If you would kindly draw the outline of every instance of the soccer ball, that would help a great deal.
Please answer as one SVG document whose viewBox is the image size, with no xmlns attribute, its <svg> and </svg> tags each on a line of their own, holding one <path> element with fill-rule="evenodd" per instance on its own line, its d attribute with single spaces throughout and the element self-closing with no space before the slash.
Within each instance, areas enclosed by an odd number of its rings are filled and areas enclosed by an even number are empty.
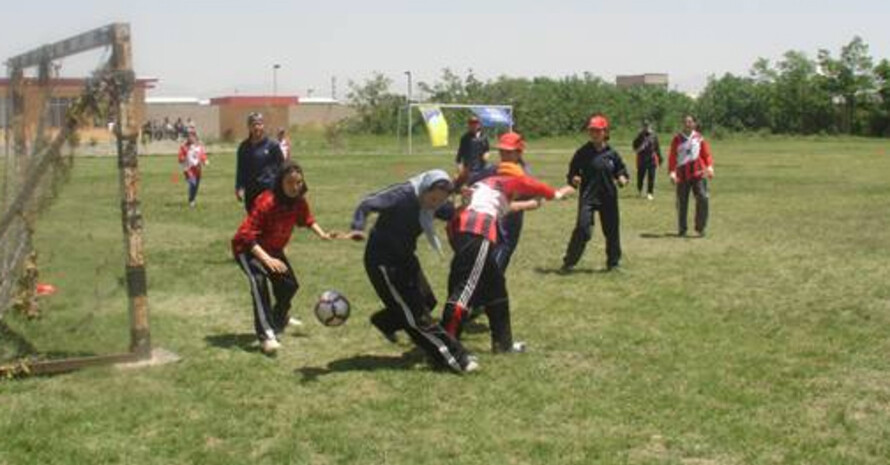
<svg viewBox="0 0 890 465">
<path fill-rule="evenodd" d="M 333 290 L 328 290 L 321 293 L 315 305 L 314 311 L 317 318 L 324 326 L 339 326 L 346 322 L 350 314 L 350 304 L 346 297 L 337 291 Z"/>
</svg>

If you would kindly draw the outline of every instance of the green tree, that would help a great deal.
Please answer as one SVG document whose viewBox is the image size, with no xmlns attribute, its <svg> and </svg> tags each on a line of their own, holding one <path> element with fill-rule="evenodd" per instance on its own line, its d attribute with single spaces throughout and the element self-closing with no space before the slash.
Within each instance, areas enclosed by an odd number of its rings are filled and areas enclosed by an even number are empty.
<svg viewBox="0 0 890 465">
<path fill-rule="evenodd" d="M 358 84 L 352 81 L 349 82 L 350 91 L 347 95 L 348 102 L 356 112 L 355 116 L 350 119 L 348 126 L 351 131 L 378 134 L 393 133 L 396 129 L 397 120 L 400 109 L 406 107 L 406 102 L 403 96 L 392 94 L 389 90 L 392 80 L 380 73 L 376 72 L 362 84 Z"/>
<path fill-rule="evenodd" d="M 841 126 L 846 133 L 863 133 L 865 117 L 860 118 L 857 114 L 857 106 L 863 103 L 867 103 L 874 90 L 875 81 L 873 71 L 873 61 L 868 52 L 868 46 L 859 36 L 855 36 L 848 44 L 842 47 L 839 58 L 833 58 L 828 50 L 822 49 L 818 52 L 818 61 L 826 89 L 843 109 Z"/>
</svg>

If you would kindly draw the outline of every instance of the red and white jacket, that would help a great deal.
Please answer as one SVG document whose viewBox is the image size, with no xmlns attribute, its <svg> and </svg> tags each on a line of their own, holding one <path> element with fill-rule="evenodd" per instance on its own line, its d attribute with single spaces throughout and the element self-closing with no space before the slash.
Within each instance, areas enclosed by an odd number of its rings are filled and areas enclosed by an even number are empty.
<svg viewBox="0 0 890 465">
<path fill-rule="evenodd" d="M 555 196 L 556 192 L 554 188 L 530 176 L 514 176 L 496 175 L 482 180 L 470 186 L 472 192 L 469 204 L 459 210 L 452 220 L 451 231 L 457 233 L 469 233 L 482 236 L 492 242 L 497 242 L 498 219 L 510 212 L 510 202 L 520 197 L 525 198 L 543 197 L 549 200 Z"/>
<path fill-rule="evenodd" d="M 713 166 L 713 162 L 709 144 L 698 131 L 693 131 L 689 136 L 681 132 L 675 136 L 672 141 L 669 154 L 668 166 L 669 172 L 676 172 L 679 181 L 700 179 L 706 176 L 707 169 Z"/>
<path fill-rule="evenodd" d="M 178 156 L 178 160 L 183 171 L 189 179 L 200 178 L 202 167 L 207 161 L 207 155 L 203 146 L 199 143 L 189 144 L 186 142 L 181 145 Z"/>
</svg>

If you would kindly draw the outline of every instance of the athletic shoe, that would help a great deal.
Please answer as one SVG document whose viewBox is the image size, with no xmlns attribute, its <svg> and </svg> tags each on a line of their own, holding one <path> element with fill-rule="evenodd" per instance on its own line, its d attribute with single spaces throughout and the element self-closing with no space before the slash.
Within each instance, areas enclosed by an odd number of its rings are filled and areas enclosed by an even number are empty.
<svg viewBox="0 0 890 465">
<path fill-rule="evenodd" d="M 287 323 L 288 326 L 292 326 L 297 327 L 303 326 L 303 322 L 297 317 L 290 317 Z"/>
<path fill-rule="evenodd" d="M 463 373 L 471 373 L 479 370 L 480 366 L 478 362 L 474 360 L 471 360 L 467 362 L 467 363 L 463 368 Z"/>
<path fill-rule="evenodd" d="M 500 348 L 496 346 L 493 347 L 493 353 L 525 353 L 527 350 L 527 346 L 525 342 L 518 341 L 520 342 L 514 342 L 510 347 L 506 349 Z"/>
<path fill-rule="evenodd" d="M 261 342 L 261 348 L 262 352 L 268 355 L 274 355 L 281 346 L 280 342 L 275 339 L 268 339 Z"/>
<path fill-rule="evenodd" d="M 652 195 L 651 193 L 646 195 L 647 200 L 652 201 L 650 200 L 654 200 L 654 198 L 653 193 Z"/>
<path fill-rule="evenodd" d="M 190 203 L 189 201 L 189 207 L 191 208 L 195 208 L 196 204 L 196 202 L 195 201 L 191 201 Z"/>
<path fill-rule="evenodd" d="M 375 316 L 379 314 L 375 312 L 369 319 L 371 323 L 383 336 L 389 342 L 394 344 L 398 342 L 398 337 L 395 331 L 390 332 L 386 331 L 379 325 L 375 319 Z"/>
</svg>

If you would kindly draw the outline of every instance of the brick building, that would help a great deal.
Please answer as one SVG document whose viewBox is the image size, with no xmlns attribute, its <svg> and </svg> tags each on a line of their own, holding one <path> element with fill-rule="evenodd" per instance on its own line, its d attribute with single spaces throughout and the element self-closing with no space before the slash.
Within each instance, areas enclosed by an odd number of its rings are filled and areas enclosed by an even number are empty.
<svg viewBox="0 0 890 465">
<path fill-rule="evenodd" d="M 48 87 L 44 88 L 38 85 L 38 79 L 29 77 L 23 80 L 24 115 L 26 139 L 31 140 L 35 136 L 40 118 L 41 108 L 40 102 L 46 97 L 47 121 L 47 132 L 51 137 L 58 132 L 68 107 L 74 100 L 81 95 L 85 86 L 85 78 L 55 78 L 50 80 Z M 0 141 L 4 140 L 6 127 L 11 125 L 12 110 L 9 78 L 0 78 Z M 80 128 L 79 134 L 82 143 L 110 141 L 113 136 L 108 130 L 107 121 L 95 121 L 86 127 Z M 146 112 L 145 101 L 146 91 L 154 86 L 158 79 L 146 78 L 136 79 L 134 117 L 140 124 Z"/>
</svg>

